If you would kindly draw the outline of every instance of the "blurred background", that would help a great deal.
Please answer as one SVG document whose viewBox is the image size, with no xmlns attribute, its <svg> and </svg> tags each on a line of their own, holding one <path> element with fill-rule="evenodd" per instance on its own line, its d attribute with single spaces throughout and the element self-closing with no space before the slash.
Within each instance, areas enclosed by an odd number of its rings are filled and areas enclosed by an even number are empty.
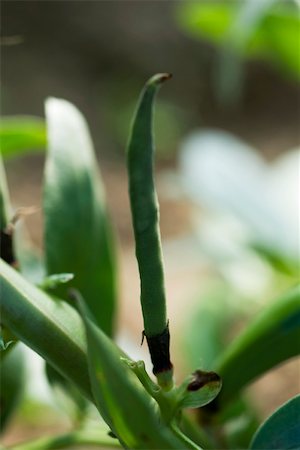
<svg viewBox="0 0 300 450">
<path fill-rule="evenodd" d="M 299 4 L 296 0 L 200 1 L 27 1 L 2 1 L 1 36 L 1 112 L 3 116 L 22 115 L 44 118 L 44 100 L 50 96 L 63 98 L 75 104 L 85 116 L 90 127 L 106 192 L 107 203 L 118 241 L 119 275 L 118 342 L 135 358 L 148 358 L 144 348 L 139 347 L 142 325 L 139 303 L 139 280 L 135 259 L 127 187 L 125 151 L 131 119 L 140 90 L 149 76 L 159 72 L 171 72 L 174 78 L 162 89 L 158 100 L 155 119 L 157 158 L 157 181 L 161 211 L 161 227 L 165 261 L 173 356 L 178 379 L 202 362 L 196 345 L 199 322 L 195 319 L 204 300 L 210 298 L 240 312 L 229 317 L 231 336 L 243 328 L 246 319 L 255 313 L 263 303 L 273 299 L 295 282 L 298 275 L 299 243 L 298 219 L 299 209 L 299 137 L 300 25 Z M 35 384 L 27 387 L 29 400 L 7 430 L 4 441 L 8 443 L 69 427 L 67 417 L 57 406 L 38 374 L 42 371 L 41 362 L 31 357 L 29 366 Z M 41 204 L 44 151 L 32 151 L 23 156 L 8 155 L 4 160 L 14 208 Z M 253 398 L 260 415 L 264 417 L 299 389 L 299 363 L 291 361 L 263 377 L 250 388 L 248 395 Z M 31 240 L 42 250 L 43 217 L 40 211 L 25 219 Z M 40 416 L 41 401 L 49 407 Z"/>
</svg>

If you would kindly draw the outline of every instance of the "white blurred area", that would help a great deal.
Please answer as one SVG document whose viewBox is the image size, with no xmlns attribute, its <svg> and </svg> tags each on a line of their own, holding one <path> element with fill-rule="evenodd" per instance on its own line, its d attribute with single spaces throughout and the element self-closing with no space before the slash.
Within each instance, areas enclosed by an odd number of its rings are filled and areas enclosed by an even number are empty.
<svg viewBox="0 0 300 450">
<path fill-rule="evenodd" d="M 276 251 L 288 258 L 294 260 L 299 258 L 299 173 L 300 149 L 290 150 L 270 163 L 266 161 L 251 147 L 227 132 L 216 130 L 195 131 L 182 143 L 180 155 L 180 172 L 186 193 L 205 210 L 210 219 L 214 216 L 213 222 L 221 222 L 220 233 L 238 241 L 244 240 L 249 242 L 258 244 Z M 231 229 L 235 226 L 235 232 Z"/>
</svg>

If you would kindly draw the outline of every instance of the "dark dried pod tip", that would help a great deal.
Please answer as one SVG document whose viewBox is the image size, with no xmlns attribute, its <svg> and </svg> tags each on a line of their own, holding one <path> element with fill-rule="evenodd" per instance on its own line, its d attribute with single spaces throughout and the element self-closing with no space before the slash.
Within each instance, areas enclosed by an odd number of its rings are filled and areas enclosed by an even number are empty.
<svg viewBox="0 0 300 450">
<path fill-rule="evenodd" d="M 168 324 L 164 331 L 160 334 L 153 336 L 149 336 L 145 335 L 147 342 L 153 366 L 153 373 L 156 375 L 163 372 L 172 370 L 173 366 L 170 360 L 170 336 Z"/>
<path fill-rule="evenodd" d="M 192 380 L 187 387 L 188 392 L 189 391 L 196 391 L 203 387 L 204 386 L 209 383 L 216 382 L 220 382 L 221 380 L 220 376 L 214 372 L 207 372 L 199 370 L 197 370 L 191 375 L 193 375 L 193 379 Z"/>
</svg>

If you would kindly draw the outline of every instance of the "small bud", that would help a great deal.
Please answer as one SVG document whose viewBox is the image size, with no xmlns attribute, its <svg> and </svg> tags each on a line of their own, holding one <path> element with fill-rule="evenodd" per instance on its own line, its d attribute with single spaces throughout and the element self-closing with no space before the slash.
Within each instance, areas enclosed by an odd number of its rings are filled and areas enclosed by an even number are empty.
<svg viewBox="0 0 300 450">
<path fill-rule="evenodd" d="M 189 391 L 197 391 L 208 383 L 217 382 L 219 383 L 221 380 L 219 375 L 214 372 L 207 372 L 199 370 L 197 370 L 192 374 L 194 378 L 193 379 L 189 384 L 187 387 L 188 392 Z"/>
<path fill-rule="evenodd" d="M 222 383 L 221 379 L 217 373 L 213 372 L 206 372 L 201 370 L 197 370 L 185 380 L 179 388 L 179 408 L 196 408 L 201 407 L 211 402 L 219 393 L 221 389 Z"/>
</svg>

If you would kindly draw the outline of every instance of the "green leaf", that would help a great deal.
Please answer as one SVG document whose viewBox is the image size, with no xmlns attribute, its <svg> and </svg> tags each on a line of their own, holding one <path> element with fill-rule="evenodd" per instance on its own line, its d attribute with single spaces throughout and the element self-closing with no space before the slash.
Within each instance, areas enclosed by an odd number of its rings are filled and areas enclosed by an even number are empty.
<svg viewBox="0 0 300 450">
<path fill-rule="evenodd" d="M 29 151 L 43 150 L 46 145 L 46 135 L 45 124 L 43 120 L 39 118 L 27 116 L 14 116 L 12 117 L 6 117 L 1 119 L 0 126 L 0 135 L 1 151 L 4 157 L 8 157 L 21 155 Z"/>
<path fill-rule="evenodd" d="M 299 354 L 300 328 L 300 290 L 298 285 L 296 287 L 283 296 L 278 300 L 266 306 L 262 312 L 256 315 L 255 319 L 246 328 L 232 343 L 216 363 L 213 369 L 222 377 L 223 383 L 223 388 L 217 400 L 220 405 L 233 399 L 240 391 L 245 386 L 268 370 L 280 363 L 290 358 Z"/>
<path fill-rule="evenodd" d="M 103 334 L 87 316 L 83 303 L 81 300 L 80 305 L 85 325 L 88 347 L 88 356 L 89 370 L 93 394 L 99 411 L 106 422 L 125 448 L 138 449 L 166 449 L 199 448 L 184 436 L 176 435 L 174 431 L 162 422 L 158 406 L 128 366 L 128 359 L 124 360 L 124 356 L 108 337 Z"/>
<path fill-rule="evenodd" d="M 291 399 L 274 412 L 259 428 L 254 436 L 249 449 L 257 450 L 262 449 L 282 449 L 299 450 L 300 446 L 300 395 L 298 395 Z"/>
<path fill-rule="evenodd" d="M 80 112 L 71 104 L 67 101 L 51 98 L 46 101 L 46 109 L 48 144 L 48 152 L 45 171 L 44 194 L 45 233 L 44 237 L 47 275 L 69 272 L 74 274 L 74 280 L 65 286 L 61 286 L 54 291 L 58 296 L 67 300 L 69 287 L 76 288 L 81 292 L 95 317 L 98 325 L 110 336 L 113 332 L 113 317 L 115 309 L 116 293 L 116 266 L 112 233 L 108 218 L 104 201 L 104 193 L 90 136 L 86 122 Z"/>
<path fill-rule="evenodd" d="M 16 408 L 21 401 L 25 382 L 25 367 L 22 349 L 18 344 L 3 358 L 1 358 L 0 373 L 0 401 L 1 405 L 0 412 L 0 428 L 2 433 Z"/>
<path fill-rule="evenodd" d="M 44 292 L 31 284 L 12 268 L 0 259 L 0 277 L 1 293 L 0 304 L 1 322 L 14 333 L 14 335 L 45 359 L 60 373 L 71 382 L 73 382 L 87 398 L 92 400 L 86 357 L 86 341 L 82 321 L 74 308 L 62 301 L 55 301 Z"/>
</svg>

